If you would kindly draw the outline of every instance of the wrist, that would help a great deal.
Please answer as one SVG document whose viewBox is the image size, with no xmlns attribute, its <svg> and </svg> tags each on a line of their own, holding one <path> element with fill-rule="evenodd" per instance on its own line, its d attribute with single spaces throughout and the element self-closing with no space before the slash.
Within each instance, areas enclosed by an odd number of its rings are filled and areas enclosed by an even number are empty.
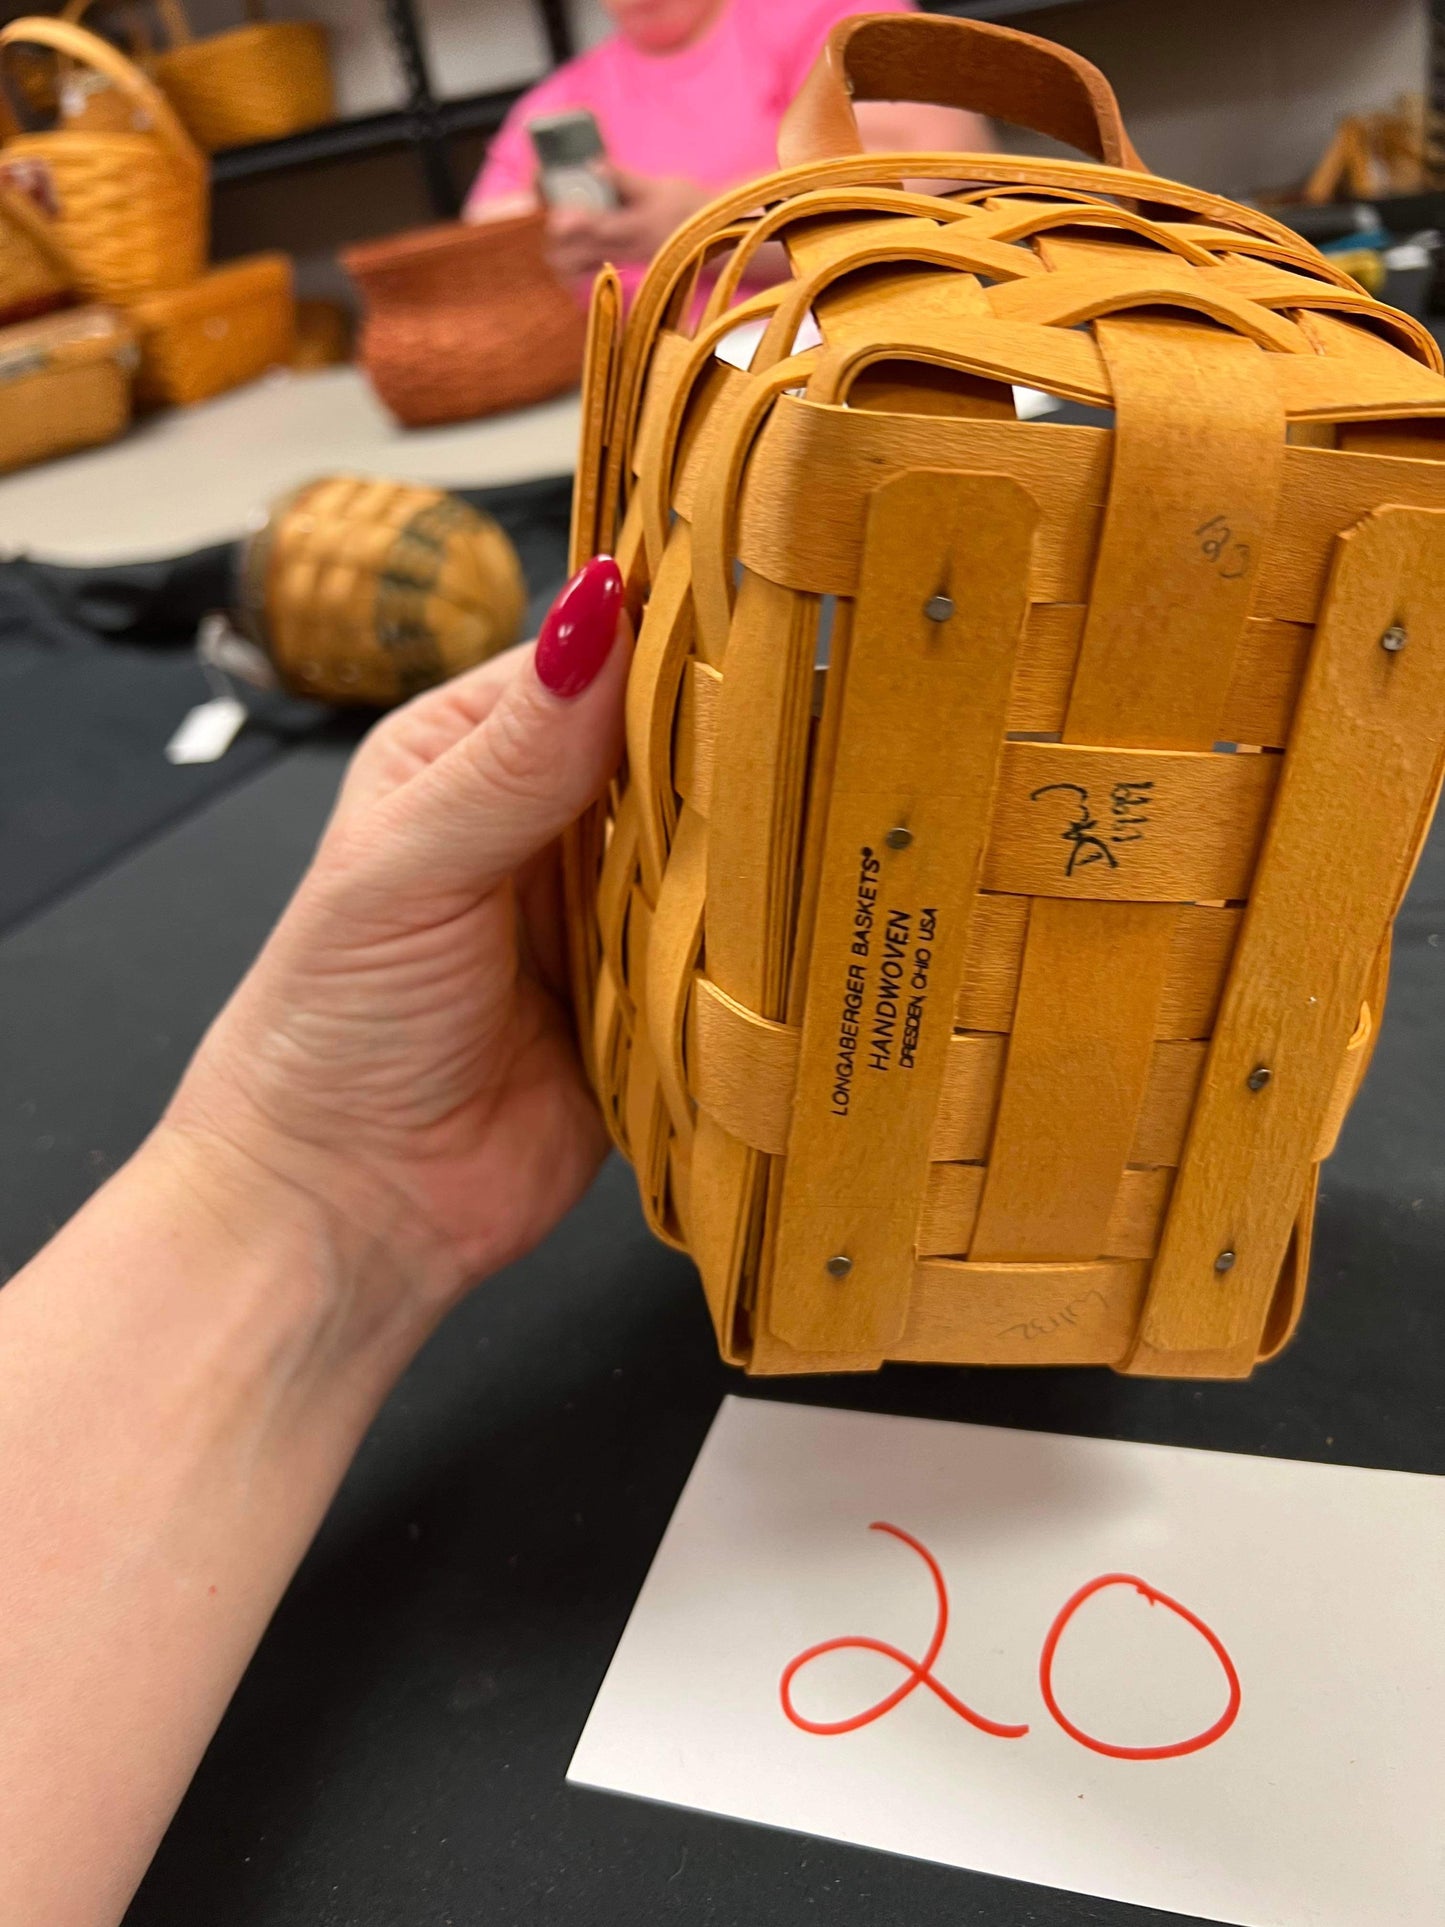
<svg viewBox="0 0 1445 1927">
<path fill-rule="evenodd" d="M 0 1572 L 6 1608 L 0 1686 L 5 1744 L 0 1763 L 0 1914 L 6 1921 L 117 1920 L 380 1401 L 424 1334 L 391 1298 L 364 1292 L 372 1255 L 304 1191 L 285 1185 L 231 1148 L 166 1122 L 0 1294 Z M 55 1841 L 84 1838 L 88 1854 L 56 1853 Z"/>
<path fill-rule="evenodd" d="M 322 1380 L 347 1381 L 383 1392 L 410 1360 L 437 1320 L 436 1293 L 427 1288 L 431 1260 L 384 1192 L 350 1201 L 333 1193 L 301 1148 L 268 1141 L 263 1133 L 218 1134 L 196 1120 L 167 1115 L 136 1154 L 130 1172 L 150 1211 L 168 1220 L 202 1274 L 234 1282 L 261 1322 L 270 1322 L 272 1343 L 295 1352 L 320 1391 Z"/>
</svg>

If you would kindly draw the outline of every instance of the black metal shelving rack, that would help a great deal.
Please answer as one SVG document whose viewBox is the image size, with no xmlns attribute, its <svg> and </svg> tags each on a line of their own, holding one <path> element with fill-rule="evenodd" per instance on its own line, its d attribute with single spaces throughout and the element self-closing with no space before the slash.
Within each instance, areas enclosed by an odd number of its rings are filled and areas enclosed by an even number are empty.
<svg viewBox="0 0 1445 1927">
<path fill-rule="evenodd" d="M 424 38 L 413 0 L 381 0 L 380 12 L 395 53 L 405 89 L 405 103 L 396 109 L 333 121 L 281 139 L 221 151 L 212 156 L 212 179 L 218 184 L 254 178 L 304 166 L 401 147 L 415 150 L 433 210 L 440 219 L 456 214 L 460 198 L 450 155 L 450 139 L 463 133 L 493 133 L 523 89 L 506 89 L 449 100 L 438 98 L 432 82 Z M 575 48 L 565 0 L 533 0 L 553 65 L 570 58 Z"/>
<path fill-rule="evenodd" d="M 431 79 L 424 38 L 413 0 L 381 0 L 380 11 L 394 48 L 405 87 L 405 104 L 393 110 L 335 121 L 285 138 L 223 151 L 212 156 L 213 180 L 219 184 L 274 174 L 289 169 L 406 146 L 415 150 L 431 204 L 438 219 L 455 215 L 460 198 L 450 156 L 450 141 L 459 134 L 493 134 L 523 89 L 513 88 L 453 99 L 438 99 Z M 1037 10 L 1043 5 L 1076 4 L 1081 0 L 922 0 L 927 9 L 997 21 Z M 575 49 L 566 0 L 532 0 L 554 66 L 571 57 Z"/>
<path fill-rule="evenodd" d="M 410 148 L 415 152 L 433 210 L 440 219 L 455 214 L 460 198 L 452 164 L 451 143 L 457 136 L 493 133 L 523 89 L 516 87 L 451 99 L 439 99 L 433 86 L 415 0 L 374 0 L 393 46 L 404 85 L 404 102 L 391 110 L 340 119 L 282 139 L 222 151 L 212 157 L 213 180 L 221 185 L 389 149 Z M 1427 0 L 1430 35 L 1428 190 L 1387 204 L 1391 226 L 1445 226 L 1445 0 Z M 1058 6 L 1087 4 L 1087 0 L 918 0 L 927 10 L 1002 22 Z M 575 51 L 567 0 L 531 0 L 552 65 L 562 63 Z M 0 19 L 28 10 L 20 0 L 0 0 Z"/>
</svg>

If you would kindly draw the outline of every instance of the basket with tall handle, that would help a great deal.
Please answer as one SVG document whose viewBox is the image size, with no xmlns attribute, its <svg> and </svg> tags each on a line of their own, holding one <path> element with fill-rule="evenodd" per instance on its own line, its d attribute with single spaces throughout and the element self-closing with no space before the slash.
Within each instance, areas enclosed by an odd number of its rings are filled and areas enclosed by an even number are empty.
<svg viewBox="0 0 1445 1927">
<path fill-rule="evenodd" d="M 908 14 L 843 22 L 784 122 L 780 171 L 716 200 L 660 249 L 624 326 L 612 275 L 594 293 L 574 529 L 574 558 L 615 549 L 636 629 L 624 776 L 572 836 L 567 859 L 580 1033 L 597 1092 L 657 1232 L 695 1255 L 724 1356 L 761 1373 L 874 1368 L 884 1361 L 1110 1365 L 1129 1373 L 1239 1377 L 1285 1342 L 1301 1307 L 1316 1181 L 1379 1029 L 1391 924 L 1435 803 L 1445 742 L 1445 383 L 1436 344 L 1265 214 L 1144 172 L 1103 76 L 1072 53 L 1002 28 Z M 1081 147 L 1093 161 L 861 152 L 853 99 L 924 99 L 993 113 Z M 739 298 L 747 262 L 768 242 L 787 250 L 788 278 Z M 1082 404 L 1082 420 L 1020 419 L 1022 389 Z"/>
<path fill-rule="evenodd" d="M 0 126 L 6 134 L 4 158 L 31 164 L 44 175 L 56 210 L 51 232 L 69 264 L 79 290 L 92 299 L 123 302 L 194 280 L 204 265 L 208 235 L 208 176 L 206 163 L 157 86 L 108 42 L 69 21 L 27 16 L 0 28 L 0 53 L 17 46 L 49 48 L 81 68 L 103 77 L 126 105 L 128 126 L 95 128 L 65 125 L 42 131 L 21 131 L 7 103 L 0 100 Z"/>
</svg>

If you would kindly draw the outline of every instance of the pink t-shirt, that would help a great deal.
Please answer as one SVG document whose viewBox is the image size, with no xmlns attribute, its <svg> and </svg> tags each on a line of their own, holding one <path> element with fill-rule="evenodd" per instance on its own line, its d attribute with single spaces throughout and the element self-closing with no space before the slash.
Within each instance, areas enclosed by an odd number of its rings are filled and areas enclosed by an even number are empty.
<svg viewBox="0 0 1445 1927">
<path fill-rule="evenodd" d="M 834 23 L 858 11 L 912 11 L 912 0 L 731 0 L 701 38 L 674 53 L 650 55 L 616 34 L 559 68 L 515 104 L 494 140 L 469 197 L 469 204 L 532 191 L 538 164 L 524 123 L 539 115 L 584 107 L 596 116 L 608 154 L 624 171 L 653 176 L 683 176 L 716 193 L 777 168 L 776 137 L 784 110 L 798 90 Z M 628 298 L 644 270 L 636 265 L 621 271 Z"/>
</svg>

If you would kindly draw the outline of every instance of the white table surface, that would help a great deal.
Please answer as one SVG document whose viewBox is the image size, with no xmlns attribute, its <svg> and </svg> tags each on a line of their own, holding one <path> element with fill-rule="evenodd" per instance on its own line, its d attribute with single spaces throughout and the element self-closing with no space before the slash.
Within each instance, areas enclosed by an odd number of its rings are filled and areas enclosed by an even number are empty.
<svg viewBox="0 0 1445 1927">
<path fill-rule="evenodd" d="M 449 486 L 479 486 L 570 473 L 574 464 L 579 412 L 576 394 L 512 414 L 434 429 L 406 430 L 395 425 L 354 366 L 300 374 L 277 372 L 205 404 L 146 417 L 122 440 L 0 477 L 0 553 L 21 551 L 70 563 L 101 563 L 174 554 L 241 534 L 254 510 L 282 491 L 329 472 L 360 473 Z"/>
</svg>

